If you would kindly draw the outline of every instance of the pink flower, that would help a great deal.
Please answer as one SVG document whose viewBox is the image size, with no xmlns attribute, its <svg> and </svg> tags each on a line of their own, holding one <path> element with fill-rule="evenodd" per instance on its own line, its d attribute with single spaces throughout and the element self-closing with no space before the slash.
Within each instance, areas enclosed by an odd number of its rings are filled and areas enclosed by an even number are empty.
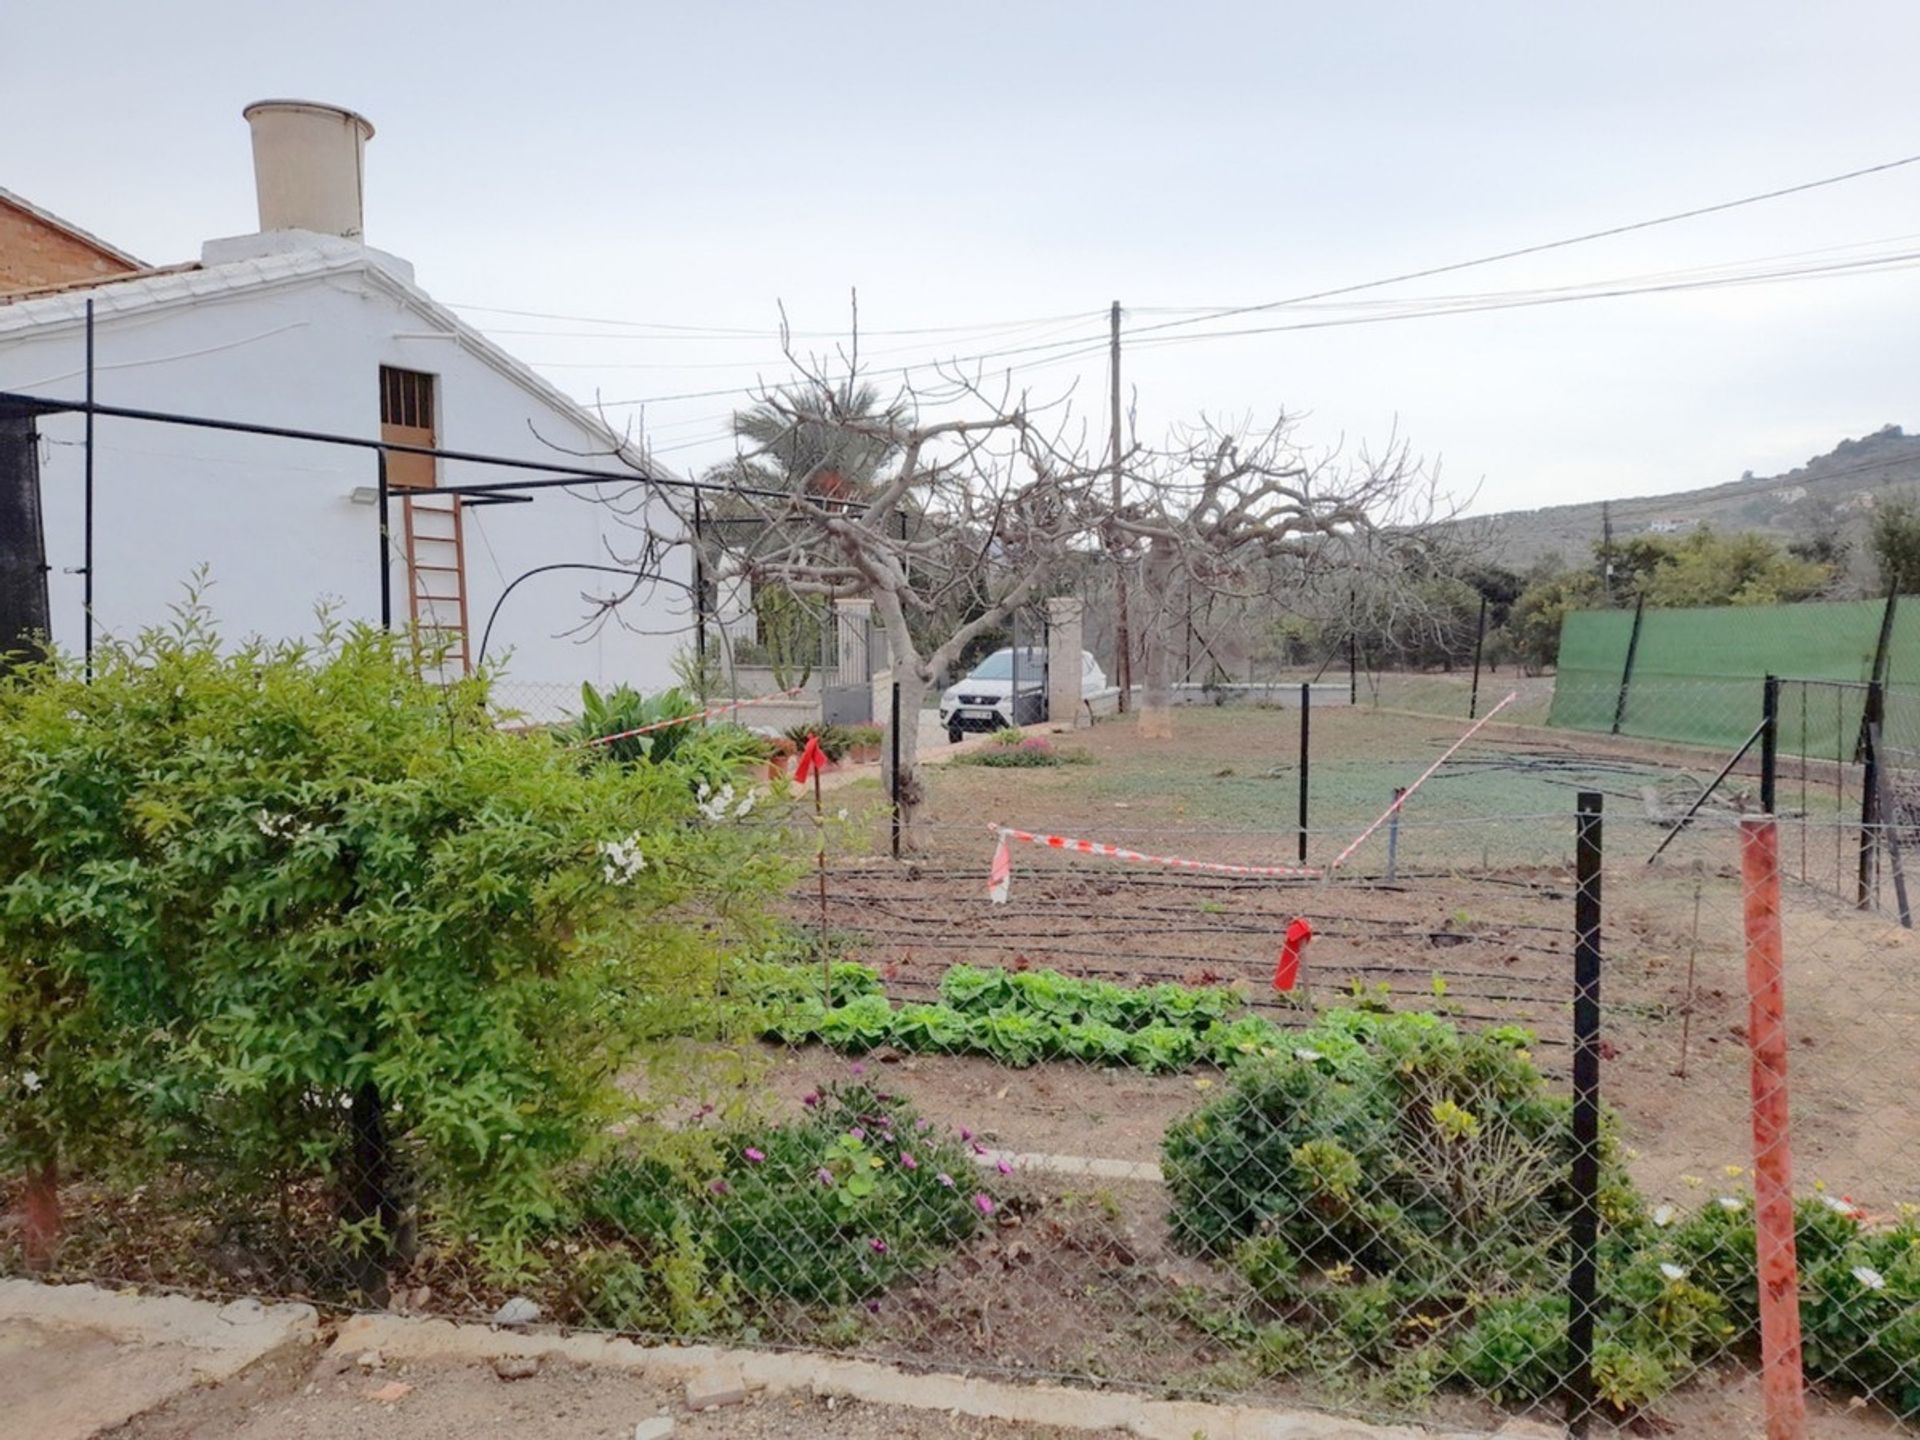
<svg viewBox="0 0 1920 1440">
<path fill-rule="evenodd" d="M 977 1193 L 973 1199 L 973 1204 L 983 1216 L 989 1216 L 994 1213 L 995 1204 L 991 1197 L 984 1193 Z"/>
<path fill-rule="evenodd" d="M 959 1132 L 959 1137 L 962 1142 L 968 1142 L 973 1140 L 973 1132 L 969 1129 L 965 1127 L 960 1127 Z"/>
<path fill-rule="evenodd" d="M 750 1146 L 745 1148 L 742 1153 L 745 1159 L 750 1163 L 758 1164 L 763 1162 L 766 1158 L 765 1154 L 757 1148 Z"/>
<path fill-rule="evenodd" d="M 918 1132 L 925 1133 L 930 1127 L 930 1123 L 926 1118 L 922 1118 L 917 1121 L 916 1128 Z"/>
<path fill-rule="evenodd" d="M 823 1186 L 832 1186 L 834 1182 L 834 1177 L 831 1171 L 824 1167 L 816 1169 L 816 1177 Z"/>
<path fill-rule="evenodd" d="M 918 1162 L 911 1153 L 902 1151 L 900 1157 L 900 1162 L 903 1168 L 911 1171 L 918 1169 Z"/>
<path fill-rule="evenodd" d="M 974 1154 L 982 1156 L 988 1154 L 987 1148 L 980 1142 L 976 1140 L 972 1142 L 972 1149 Z"/>
<path fill-rule="evenodd" d="M 884 1255 L 889 1252 L 888 1244 L 883 1238 L 874 1237 L 869 1241 L 870 1247 L 875 1254 Z"/>
<path fill-rule="evenodd" d="M 943 1172 L 936 1174 L 936 1182 L 946 1188 L 954 1188 L 954 1182 L 951 1176 Z"/>
<path fill-rule="evenodd" d="M 857 1077 L 865 1074 L 865 1066 L 857 1061 L 849 1065 L 849 1073 Z"/>
<path fill-rule="evenodd" d="M 707 1188 L 715 1195 L 722 1196 L 730 1194 L 730 1187 L 724 1179 L 714 1179 Z"/>
<path fill-rule="evenodd" d="M 802 1105 L 808 1108 L 814 1108 L 818 1106 L 821 1100 L 821 1094 L 816 1090 L 809 1092 L 802 1097 Z"/>
<path fill-rule="evenodd" d="M 853 1139 L 863 1141 L 866 1137 L 866 1132 L 862 1127 L 856 1126 L 849 1129 L 848 1134 Z"/>
<path fill-rule="evenodd" d="M 1011 1175 L 1013 1172 L 1013 1166 L 1007 1159 L 1002 1158 L 997 1161 L 997 1168 L 1000 1174 L 1005 1175 Z"/>
</svg>

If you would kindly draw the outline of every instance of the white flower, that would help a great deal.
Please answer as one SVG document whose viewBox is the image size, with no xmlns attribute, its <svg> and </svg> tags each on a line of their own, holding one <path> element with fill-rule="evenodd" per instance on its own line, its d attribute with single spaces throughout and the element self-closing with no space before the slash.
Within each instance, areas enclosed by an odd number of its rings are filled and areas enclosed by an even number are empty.
<svg viewBox="0 0 1920 1440">
<path fill-rule="evenodd" d="M 1293 1057 L 1297 1060 L 1308 1063 L 1316 1062 L 1323 1058 L 1320 1052 L 1303 1047 L 1293 1050 Z"/>
<path fill-rule="evenodd" d="M 735 790 L 730 782 L 723 784 L 716 793 L 703 781 L 696 792 L 698 809 L 708 821 L 716 823 L 725 819 L 735 803 Z"/>
<path fill-rule="evenodd" d="M 1864 1265 L 1853 1267 L 1851 1273 L 1858 1282 L 1868 1289 L 1876 1291 L 1884 1289 L 1886 1284 L 1885 1278 L 1880 1272 Z"/>
<path fill-rule="evenodd" d="M 1847 1199 L 1823 1193 L 1819 1198 L 1823 1204 L 1833 1212 L 1852 1220 L 1859 1220 L 1864 1218 L 1862 1209 Z"/>
<path fill-rule="evenodd" d="M 24 1089 L 30 1094 L 37 1093 L 42 1087 L 42 1077 L 36 1070 L 26 1070 L 21 1077 L 21 1082 Z"/>
<path fill-rule="evenodd" d="M 1725 1211 L 1729 1213 L 1737 1213 L 1744 1208 L 1744 1202 L 1738 1197 L 1723 1195 L 1717 1198 L 1717 1204 Z"/>
<path fill-rule="evenodd" d="M 1661 1273 L 1668 1281 L 1677 1283 L 1686 1279 L 1688 1272 L 1685 1268 L 1669 1262 L 1663 1262 L 1660 1266 Z"/>
<path fill-rule="evenodd" d="M 846 807 L 840 807 L 836 812 L 836 819 L 844 823 L 848 819 L 849 813 Z"/>
<path fill-rule="evenodd" d="M 624 840 L 604 841 L 598 843 L 597 850 L 603 859 L 602 874 L 607 884 L 621 885 L 629 883 L 639 871 L 645 868 L 646 862 L 638 847 L 638 833 L 627 836 Z"/>
<path fill-rule="evenodd" d="M 1652 1223 L 1659 1228 L 1665 1228 L 1671 1225 L 1677 1217 L 1676 1207 L 1670 1204 L 1662 1204 L 1655 1207 L 1651 1213 Z"/>
<path fill-rule="evenodd" d="M 751 813 L 756 801 L 756 795 L 750 790 L 734 809 L 733 814 L 736 819 L 744 819 Z"/>
</svg>

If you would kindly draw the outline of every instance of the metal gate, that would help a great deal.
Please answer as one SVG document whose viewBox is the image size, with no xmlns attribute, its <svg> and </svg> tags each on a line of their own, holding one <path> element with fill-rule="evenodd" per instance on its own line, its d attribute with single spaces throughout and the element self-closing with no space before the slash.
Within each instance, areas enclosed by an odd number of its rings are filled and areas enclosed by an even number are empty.
<svg viewBox="0 0 1920 1440">
<path fill-rule="evenodd" d="M 873 696 L 873 675 L 887 668 L 887 646 L 884 632 L 869 613 L 834 608 L 830 624 L 824 627 L 821 686 L 823 723 L 833 725 L 864 725 L 874 723 Z"/>
</svg>

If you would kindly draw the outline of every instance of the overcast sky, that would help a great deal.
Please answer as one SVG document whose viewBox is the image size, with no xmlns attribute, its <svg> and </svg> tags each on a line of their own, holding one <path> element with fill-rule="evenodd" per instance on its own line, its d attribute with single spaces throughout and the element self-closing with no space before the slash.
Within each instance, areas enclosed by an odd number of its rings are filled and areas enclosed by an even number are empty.
<svg viewBox="0 0 1920 1440">
<path fill-rule="evenodd" d="M 616 402 L 742 387 L 779 377 L 776 302 L 809 334 L 845 327 L 848 289 L 859 287 L 864 352 L 876 367 L 1105 337 L 1107 303 L 1121 300 L 1129 329 L 1195 320 L 1195 307 L 1257 305 L 1703 205 L 1920 153 L 1911 68 L 1920 46 L 1920 7 L 1907 3 L 1470 4 L 1038 3 L 911 4 L 545 3 L 114 4 L 10 6 L 0 77 L 0 183 L 156 263 L 193 257 L 203 239 L 255 229 L 245 101 L 272 95 L 331 101 L 369 116 L 367 240 L 414 261 L 421 285 L 444 302 L 633 323 L 628 326 L 465 312 L 574 395 Z M 1777 470 L 1889 421 L 1920 429 L 1920 274 L 1915 269 L 1166 344 L 1151 338 L 1374 315 L 1381 302 L 1920 252 L 1920 164 L 1760 206 L 1353 296 L 1344 309 L 1275 309 L 1133 335 L 1123 371 L 1147 441 L 1183 417 L 1305 411 L 1304 439 L 1321 445 L 1401 431 L 1485 511 L 1682 488 Z M 724 453 L 729 397 L 651 401 L 646 426 L 663 459 L 692 470 Z M 1040 395 L 1067 388 L 1097 437 L 1105 425 L 1105 357 L 1073 345 L 997 357 Z"/>
</svg>

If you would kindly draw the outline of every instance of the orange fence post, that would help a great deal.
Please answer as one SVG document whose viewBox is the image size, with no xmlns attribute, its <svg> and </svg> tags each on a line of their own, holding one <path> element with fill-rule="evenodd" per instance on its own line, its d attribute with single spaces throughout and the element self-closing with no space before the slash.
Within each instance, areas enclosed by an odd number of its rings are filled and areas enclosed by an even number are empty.
<svg viewBox="0 0 1920 1440">
<path fill-rule="evenodd" d="M 1806 1440 L 1806 1422 L 1792 1192 L 1777 825 L 1772 816 L 1746 817 L 1740 823 L 1751 1063 L 1756 1232 L 1766 1440 Z"/>
</svg>

